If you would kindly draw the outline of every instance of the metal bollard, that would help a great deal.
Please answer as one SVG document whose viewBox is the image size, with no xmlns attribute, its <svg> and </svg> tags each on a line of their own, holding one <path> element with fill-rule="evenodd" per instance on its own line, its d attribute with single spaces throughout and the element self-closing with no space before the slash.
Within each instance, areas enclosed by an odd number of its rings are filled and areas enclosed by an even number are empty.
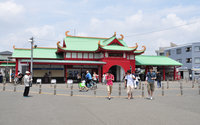
<svg viewBox="0 0 200 125">
<path fill-rule="evenodd" d="M 199 80 L 199 84 L 198 82 L 199 88 L 199 96 L 200 94 L 200 78 Z"/>
<path fill-rule="evenodd" d="M 39 94 L 41 94 L 42 88 L 42 86 L 40 82 L 39 89 Z"/>
<path fill-rule="evenodd" d="M 94 96 L 96 96 L 96 92 L 97 86 L 96 84 L 94 87 Z"/>
<path fill-rule="evenodd" d="M 56 95 L 56 84 L 54 84 L 54 95 Z"/>
<path fill-rule="evenodd" d="M 192 80 L 192 88 L 194 88 L 194 80 Z"/>
<path fill-rule="evenodd" d="M 167 79 L 167 89 L 169 89 L 169 79 Z"/>
<path fill-rule="evenodd" d="M 139 81 L 139 89 L 141 89 L 141 81 Z"/>
<path fill-rule="evenodd" d="M 71 84 L 71 96 L 73 96 L 73 84 Z"/>
<path fill-rule="evenodd" d="M 5 91 L 5 87 L 6 83 L 3 83 L 3 91 Z"/>
<path fill-rule="evenodd" d="M 119 96 L 121 96 L 121 84 L 119 84 Z"/>
<path fill-rule="evenodd" d="M 182 82 L 180 80 L 180 91 L 181 97 L 183 95 L 183 91 Z"/>
<path fill-rule="evenodd" d="M 16 82 L 14 82 L 14 92 L 16 92 Z"/>
<path fill-rule="evenodd" d="M 142 97 L 144 97 L 144 83 L 142 83 Z"/>
<path fill-rule="evenodd" d="M 164 82 L 162 82 L 162 96 L 164 96 Z"/>
</svg>

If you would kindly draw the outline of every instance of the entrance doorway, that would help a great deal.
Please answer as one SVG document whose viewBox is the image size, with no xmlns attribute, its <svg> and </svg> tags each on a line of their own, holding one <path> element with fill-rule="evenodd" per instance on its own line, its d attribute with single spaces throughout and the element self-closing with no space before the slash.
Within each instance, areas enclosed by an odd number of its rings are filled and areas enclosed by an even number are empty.
<svg viewBox="0 0 200 125">
<path fill-rule="evenodd" d="M 111 71 L 114 76 L 114 82 L 121 82 L 123 79 L 123 77 L 125 73 L 124 69 L 120 66 L 117 65 L 113 66 L 108 70 Z"/>
</svg>

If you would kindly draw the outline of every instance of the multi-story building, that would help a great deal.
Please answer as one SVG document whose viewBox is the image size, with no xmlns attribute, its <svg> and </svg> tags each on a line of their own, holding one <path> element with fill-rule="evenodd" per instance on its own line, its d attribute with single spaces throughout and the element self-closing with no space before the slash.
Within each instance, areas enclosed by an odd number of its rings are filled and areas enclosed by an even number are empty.
<svg viewBox="0 0 200 125">
<path fill-rule="evenodd" d="M 181 45 L 180 45 L 173 47 L 168 48 L 164 50 L 164 55 L 169 57 L 183 64 L 182 66 L 178 68 L 178 72 L 179 71 L 182 78 L 185 79 L 191 78 L 195 78 L 199 77 L 200 73 L 200 42 L 194 42 L 196 43 L 192 43 Z"/>
</svg>

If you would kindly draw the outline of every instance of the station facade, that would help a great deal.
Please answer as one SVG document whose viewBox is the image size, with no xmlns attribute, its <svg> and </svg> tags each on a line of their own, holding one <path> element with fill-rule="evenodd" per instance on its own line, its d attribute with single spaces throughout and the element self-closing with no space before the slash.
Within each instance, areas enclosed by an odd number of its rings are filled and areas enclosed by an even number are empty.
<svg viewBox="0 0 200 125">
<path fill-rule="evenodd" d="M 124 37 L 121 33 L 121 38 L 117 38 L 115 33 L 109 38 L 89 37 L 75 36 L 69 35 L 69 30 L 65 34 L 66 36 L 61 44 L 60 40 L 57 43 L 57 47 L 55 48 L 38 47 L 33 49 L 33 59 L 34 57 L 33 66 L 33 77 L 35 81 L 38 78 L 44 78 L 46 73 L 50 75 L 50 77 L 55 79 L 59 82 L 62 83 L 67 81 L 67 79 L 71 79 L 76 80 L 78 73 L 84 77 L 85 70 L 89 70 L 91 73 L 96 72 L 99 76 L 100 83 L 102 78 L 101 78 L 103 74 L 111 70 L 115 77 L 115 81 L 121 81 L 126 71 L 130 69 L 135 73 L 136 62 L 135 57 L 144 53 L 146 49 L 144 45 L 142 50 L 138 50 L 138 46 L 137 42 L 134 47 L 128 47 L 124 41 Z M 14 50 L 12 58 L 16 58 L 16 65 L 15 70 L 23 73 L 27 70 L 30 70 L 30 56 L 31 50 L 23 48 L 16 48 L 14 45 Z"/>
</svg>

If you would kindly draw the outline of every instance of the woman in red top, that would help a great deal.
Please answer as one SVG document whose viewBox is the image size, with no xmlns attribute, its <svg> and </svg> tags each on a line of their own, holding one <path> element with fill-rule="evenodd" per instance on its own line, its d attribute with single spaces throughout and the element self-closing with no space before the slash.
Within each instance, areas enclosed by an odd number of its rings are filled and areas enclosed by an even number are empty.
<svg viewBox="0 0 200 125">
<path fill-rule="evenodd" d="M 107 77 L 106 75 L 107 85 L 108 97 L 109 101 L 111 98 L 110 95 L 111 97 L 113 83 L 114 79 L 114 77 L 111 73 L 111 71 L 109 71 Z"/>
</svg>

